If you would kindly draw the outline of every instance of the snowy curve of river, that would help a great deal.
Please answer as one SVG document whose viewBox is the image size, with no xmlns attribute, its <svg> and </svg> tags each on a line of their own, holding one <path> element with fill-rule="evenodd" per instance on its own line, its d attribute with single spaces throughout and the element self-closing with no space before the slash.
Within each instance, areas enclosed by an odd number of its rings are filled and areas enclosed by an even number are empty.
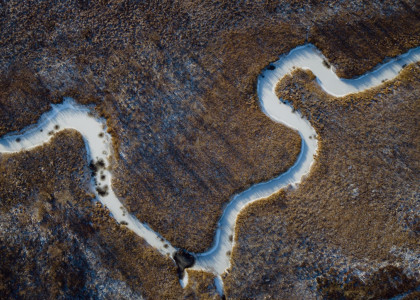
<svg viewBox="0 0 420 300">
<path fill-rule="evenodd" d="M 406 65 L 420 60 L 420 47 L 412 49 L 406 53 L 390 60 L 362 76 L 352 79 L 339 79 L 332 68 L 325 63 L 326 59 L 315 46 L 308 44 L 296 48 L 263 70 L 258 79 L 257 92 L 263 112 L 274 121 L 290 127 L 298 131 L 302 140 L 301 151 L 295 164 L 286 172 L 267 182 L 257 184 L 234 196 L 225 208 L 218 224 L 212 247 L 204 253 L 194 254 L 195 262 L 191 269 L 207 271 L 216 275 L 215 282 L 220 294 L 223 294 L 223 282 L 221 276 L 230 266 L 230 256 L 226 253 L 231 253 L 234 246 L 235 237 L 234 233 L 237 216 L 244 207 L 258 200 L 266 198 L 287 186 L 295 186 L 309 172 L 318 148 L 315 129 L 311 125 L 302 115 L 276 96 L 275 91 L 276 84 L 286 75 L 299 68 L 312 71 L 322 89 L 333 96 L 340 97 L 375 87 L 397 76 Z M 7 134 L 0 138 L 0 153 L 14 153 L 40 146 L 49 141 L 59 130 L 70 129 L 77 130 L 82 136 L 86 145 L 88 162 L 102 166 L 91 182 L 97 200 L 107 207 L 117 222 L 124 224 L 163 255 L 172 257 L 178 249 L 174 247 L 158 233 L 129 213 L 115 194 L 112 188 L 112 165 L 113 153 L 111 137 L 107 131 L 105 120 L 94 115 L 92 107 L 80 105 L 70 98 L 65 98 L 62 104 L 52 105 L 52 110 L 43 114 L 37 124 L 29 126 L 21 131 Z M 179 281 L 183 287 L 188 283 L 188 275 L 185 271 L 185 277 Z"/>
</svg>

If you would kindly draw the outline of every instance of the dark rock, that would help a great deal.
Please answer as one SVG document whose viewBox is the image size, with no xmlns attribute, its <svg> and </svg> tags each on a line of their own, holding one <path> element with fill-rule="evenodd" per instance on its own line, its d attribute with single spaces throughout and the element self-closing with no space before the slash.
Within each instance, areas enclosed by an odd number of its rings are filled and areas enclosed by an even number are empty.
<svg viewBox="0 0 420 300">
<path fill-rule="evenodd" d="M 323 65 L 328 68 L 331 68 L 331 65 L 324 59 L 323 61 Z"/>
<path fill-rule="evenodd" d="M 99 159 L 96 164 L 98 168 L 105 168 L 105 163 L 103 159 Z"/>
<path fill-rule="evenodd" d="M 108 194 L 108 186 L 106 185 L 103 187 L 101 187 L 97 186 L 96 189 L 99 195 L 102 196 L 107 196 Z"/>
<path fill-rule="evenodd" d="M 96 176 L 97 172 L 100 170 L 105 168 L 105 163 L 103 159 L 99 159 L 99 160 L 95 162 L 92 160 L 89 165 L 90 171 L 91 169 L 92 176 Z"/>
<path fill-rule="evenodd" d="M 275 66 L 274 65 L 270 65 L 266 68 L 269 70 L 275 70 Z"/>
<path fill-rule="evenodd" d="M 178 269 L 178 276 L 183 279 L 184 271 L 185 269 L 193 266 L 195 262 L 195 257 L 184 249 L 179 249 L 174 255 L 174 259 L 177 265 Z"/>
<path fill-rule="evenodd" d="M 271 279 L 267 276 L 263 276 L 262 279 L 263 283 L 266 284 L 270 283 L 271 281 Z"/>
</svg>

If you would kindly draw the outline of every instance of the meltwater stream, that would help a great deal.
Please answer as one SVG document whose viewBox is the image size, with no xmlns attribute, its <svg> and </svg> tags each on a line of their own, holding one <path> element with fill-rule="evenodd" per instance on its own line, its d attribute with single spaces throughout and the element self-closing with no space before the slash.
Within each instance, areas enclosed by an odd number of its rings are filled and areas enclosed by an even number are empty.
<svg viewBox="0 0 420 300">
<path fill-rule="evenodd" d="M 315 130 L 308 121 L 298 112 L 294 112 L 291 106 L 282 102 L 275 94 L 276 84 L 286 75 L 298 68 L 311 70 L 317 78 L 319 84 L 329 94 L 339 97 L 358 92 L 377 86 L 397 76 L 404 66 L 420 60 L 420 46 L 381 65 L 364 75 L 354 79 L 341 79 L 336 76 L 334 69 L 325 64 L 326 59 L 313 45 L 309 44 L 296 48 L 273 63 L 261 73 L 258 79 L 257 91 L 263 112 L 274 121 L 284 124 L 298 131 L 302 139 L 301 152 L 295 164 L 286 172 L 267 182 L 257 184 L 243 192 L 234 196 L 224 210 L 216 231 L 212 247 L 204 253 L 194 254 L 195 263 L 190 269 L 211 272 L 217 276 L 215 282 L 220 294 L 223 294 L 223 282 L 220 276 L 230 267 L 230 255 L 235 242 L 234 231 L 237 217 L 242 209 L 250 203 L 268 197 L 282 188 L 290 185 L 294 186 L 301 181 L 302 177 L 309 172 L 318 147 Z M 162 254 L 173 258 L 177 249 L 146 224 L 142 223 L 127 211 L 112 189 L 112 168 L 111 164 L 113 153 L 111 137 L 107 132 L 105 120 L 94 116 L 92 107 L 79 105 L 72 98 L 66 98 L 62 104 L 52 105 L 52 110 L 42 115 L 37 124 L 26 128 L 20 132 L 8 134 L 0 138 L 0 153 L 14 153 L 34 148 L 48 142 L 56 132 L 66 129 L 74 129 L 81 133 L 86 145 L 88 160 L 96 170 L 92 184 L 92 188 L 98 200 L 108 208 L 117 222 L 124 224 Z M 188 275 L 179 281 L 183 287 L 188 283 Z"/>
</svg>

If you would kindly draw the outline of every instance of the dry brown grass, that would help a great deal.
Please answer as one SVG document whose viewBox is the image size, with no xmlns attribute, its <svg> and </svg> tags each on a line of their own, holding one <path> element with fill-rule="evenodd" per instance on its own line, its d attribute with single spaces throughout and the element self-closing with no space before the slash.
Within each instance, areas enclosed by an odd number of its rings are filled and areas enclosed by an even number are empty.
<svg viewBox="0 0 420 300">
<path fill-rule="evenodd" d="M 27 69 L 21 69 L 17 70 L 11 69 L 7 73 L 0 77 L 0 134 L 1 136 L 8 132 L 15 131 L 21 129 L 22 124 L 36 123 L 38 116 L 32 112 L 37 111 L 41 114 L 49 109 L 49 105 L 52 99 L 49 96 L 49 92 L 47 88 L 43 86 L 41 81 L 34 76 L 33 72 Z"/>
<path fill-rule="evenodd" d="M 387 57 L 394 57 L 409 50 L 410 49 L 419 45 L 420 27 L 418 10 L 409 6 L 409 5 L 402 2 L 406 9 L 403 14 L 397 14 L 389 16 L 378 16 L 372 17 L 365 11 L 353 12 L 349 15 L 348 13 L 339 13 L 334 19 L 319 23 L 312 27 L 309 36 L 309 41 L 317 46 L 334 66 L 336 67 L 338 76 L 348 78 L 361 75 L 383 61 Z"/>
<path fill-rule="evenodd" d="M 31 151 L 18 154 L 0 154 L 0 222 L 2 230 L 0 234 L 0 249 L 2 260 L 0 267 L 0 298 L 32 299 L 35 295 L 40 298 L 57 298 L 66 295 L 70 297 L 86 297 L 84 289 L 89 270 L 86 260 L 77 250 L 77 243 L 70 233 L 77 232 L 80 238 L 90 237 L 92 233 L 89 223 L 89 210 L 85 204 L 91 201 L 92 195 L 86 192 L 89 177 L 84 158 L 86 154 L 81 136 L 71 131 L 59 132 L 51 143 L 43 147 L 39 147 Z"/>
<path fill-rule="evenodd" d="M 96 205 L 93 216 L 94 226 L 97 237 L 98 244 L 101 250 L 100 254 L 102 261 L 106 263 L 114 276 L 119 280 L 127 283 L 130 288 L 139 292 L 147 298 L 156 299 L 177 299 L 181 298 L 183 291 L 179 283 L 175 263 L 168 257 L 164 257 L 148 245 L 139 237 L 122 225 L 118 225 L 109 215 L 109 211 L 100 205 Z"/>
<path fill-rule="evenodd" d="M 22 128 L 36 121 L 52 102 L 61 101 L 62 96 L 72 96 L 82 103 L 96 103 L 99 112 L 106 117 L 117 154 L 114 171 L 116 192 L 142 221 L 146 221 L 175 245 L 195 251 L 206 249 L 211 243 L 215 225 L 224 205 L 233 195 L 253 183 L 271 178 L 287 169 L 295 160 L 299 142 L 296 134 L 268 120 L 258 108 L 255 90 L 256 76 L 269 62 L 298 45 L 307 41 L 315 43 L 338 68 L 342 75 L 353 76 L 373 66 L 385 56 L 403 53 L 408 47 L 419 44 L 418 23 L 418 9 L 415 1 L 372 1 L 368 3 L 353 1 L 307 1 L 255 2 L 242 5 L 234 1 L 129 2 L 125 1 L 57 1 L 53 3 L 42 1 L 11 1 L 1 4 L 0 49 L 1 96 L 0 101 L 0 134 Z M 30 184 L 37 184 L 30 181 L 23 193 L 26 198 L 12 198 L 20 192 L 11 186 L 2 190 L 11 201 L 31 202 Z M 156 268 L 152 267 L 150 273 L 167 270 L 167 262 L 161 260 Z M 143 288 L 150 297 L 155 295 L 150 282 Z M 166 287 L 175 289 L 175 278 L 169 276 Z M 132 286 L 146 279 L 137 274 Z"/>
<path fill-rule="evenodd" d="M 394 254 L 394 248 L 418 254 L 418 204 L 419 144 L 418 124 L 419 114 L 420 66 L 415 64 L 409 66 L 394 80 L 372 91 L 337 99 L 326 94 L 320 89 L 311 73 L 299 71 L 281 81 L 277 90 L 280 97 L 291 100 L 294 106 L 310 119 L 320 136 L 320 148 L 316 163 L 310 174 L 297 190 L 277 195 L 247 208 L 240 216 L 237 228 L 237 245 L 233 253 L 233 266 L 226 280 L 227 295 L 236 298 L 251 295 L 258 297 L 277 295 L 284 297 L 301 297 L 312 293 L 316 287 L 327 298 L 357 299 L 369 296 L 378 297 L 388 297 L 402 293 L 418 285 L 418 268 L 415 263 L 410 268 L 408 262 Z M 369 279 L 362 284 L 343 278 L 344 274 L 349 278 L 358 278 L 356 270 L 365 270 Z M 329 280 L 326 274 L 338 270 Z M 379 269 L 389 264 L 389 269 Z"/>
<path fill-rule="evenodd" d="M 350 276 L 345 278 L 344 282 L 340 282 L 336 279 L 338 274 L 332 270 L 326 276 L 318 277 L 317 280 L 318 288 L 323 296 L 327 299 L 388 299 L 401 294 L 414 290 L 420 282 L 416 278 L 410 277 L 403 273 L 403 269 L 395 266 L 388 266 L 379 269 L 362 280 L 357 276 Z"/>
<path fill-rule="evenodd" d="M 93 196 L 90 191 L 90 171 L 87 167 L 85 147 L 80 134 L 68 130 L 59 133 L 45 146 L 17 154 L 0 154 L 0 229 L 0 251 L 2 259 L 0 266 L 0 297 L 27 299 L 39 298 L 48 299 L 64 297 L 81 298 L 132 298 L 141 295 L 150 299 L 177 299 L 184 298 L 193 299 L 205 297 L 217 299 L 211 277 L 207 274 L 192 272 L 189 287 L 183 291 L 179 283 L 175 264 L 170 258 L 162 256 L 132 232 L 121 225 L 117 224 L 108 211 L 98 203 L 93 203 Z"/>
<path fill-rule="evenodd" d="M 220 295 L 217 292 L 214 282 L 214 275 L 209 273 L 198 271 L 192 271 L 188 271 L 189 277 L 189 282 L 185 289 L 184 294 L 185 299 L 201 299 L 205 300 L 210 299 L 221 299 Z"/>
<path fill-rule="evenodd" d="M 267 180 L 285 171 L 295 162 L 300 150 L 300 138 L 298 134 L 281 125 L 271 122 L 261 111 L 255 100 L 254 89 L 257 76 L 268 60 L 275 57 L 274 53 L 287 51 L 293 46 L 303 42 L 296 33 L 292 35 L 290 26 L 274 26 L 269 24 L 269 31 L 253 30 L 224 33 L 218 44 L 211 45 L 201 57 L 197 58 L 196 72 L 200 72 L 205 85 L 212 78 L 211 89 L 206 88 L 190 107 L 181 131 L 174 128 L 173 136 L 163 141 L 156 140 L 148 146 L 145 152 L 129 153 L 130 160 L 118 160 L 114 186 L 123 198 L 131 211 L 136 212 L 139 219 L 145 221 L 175 245 L 196 252 L 205 251 L 211 244 L 216 224 L 222 212 L 223 207 L 235 193 L 242 191 L 254 183 Z M 274 35 L 283 35 L 287 33 L 292 37 L 288 46 L 267 44 L 267 49 L 272 48 L 262 56 L 258 54 L 257 42 L 259 38 L 268 40 Z M 152 136 L 166 136 L 173 133 L 161 131 L 165 121 L 159 118 L 161 107 L 157 107 L 150 130 Z M 130 137 L 130 148 L 143 148 L 134 137 Z M 116 112 L 116 108 L 108 104 L 105 109 L 112 119 Z M 173 87 L 168 83 L 164 89 L 177 91 L 180 87 Z M 244 41 L 249 41 L 241 45 L 242 52 L 238 53 L 237 46 Z M 127 169 L 127 164 L 136 165 L 136 169 Z M 151 153 L 155 148 L 159 155 Z M 129 152 L 126 146 L 122 151 Z M 143 113 L 138 116 L 146 118 Z M 166 178 L 162 182 L 159 178 Z"/>
<path fill-rule="evenodd" d="M 302 110 L 304 114 L 310 117 L 321 136 L 321 154 L 318 158 L 318 166 L 314 171 L 312 178 L 328 176 L 330 183 L 321 185 L 328 190 L 329 197 L 339 199 L 336 207 L 330 206 L 332 219 L 329 223 L 341 231 L 333 239 L 339 238 L 344 247 L 350 247 L 350 253 L 379 257 L 382 250 L 385 256 L 391 245 L 396 245 L 412 240 L 413 231 L 406 231 L 398 220 L 399 216 L 392 211 L 405 194 L 410 200 L 413 187 L 410 183 L 416 180 L 416 176 L 419 172 L 418 154 L 419 150 L 417 125 L 419 108 L 418 101 L 418 90 L 419 65 L 411 65 L 395 80 L 377 89 L 374 96 L 371 91 L 362 96 L 354 95 L 339 100 L 327 95 L 317 87 L 316 83 L 303 74 L 295 76 L 293 81 L 306 82 L 298 85 L 309 89 L 310 93 L 291 89 L 285 86 L 296 108 Z M 363 240 L 366 247 L 360 247 L 361 238 L 351 238 L 359 231 L 372 226 L 370 220 L 376 214 L 376 229 L 368 232 L 381 235 L 375 238 L 369 235 Z M 343 219 L 337 212 L 350 209 L 354 212 Z M 341 145 L 345 145 L 346 153 L 340 151 Z M 342 190 L 342 185 L 348 186 L 348 191 Z M 343 176 L 343 172 L 348 172 L 347 176 Z M 383 245 L 378 249 L 378 243 Z M 339 121 L 338 125 L 332 124 Z M 371 251 L 366 251 L 368 246 Z"/>
<path fill-rule="evenodd" d="M 299 142 L 296 134 L 268 120 L 258 108 L 255 90 L 256 76 L 269 62 L 298 45 L 308 41 L 314 43 L 329 56 L 343 74 L 351 76 L 363 71 L 385 55 L 395 55 L 418 42 L 418 23 L 414 2 L 396 3 L 392 1 L 364 4 L 356 3 L 297 1 L 240 5 L 229 1 L 222 2 L 128 3 L 121 1 L 105 2 L 57 3 L 8 1 L 3 10 L 5 26 L 1 26 L 2 50 L 0 65 L 6 87 L 0 100 L 5 109 L 1 111 L 0 133 L 21 128 L 35 121 L 48 107 L 48 103 L 58 101 L 63 96 L 72 96 L 82 103 L 97 103 L 99 112 L 106 116 L 117 154 L 114 187 L 130 210 L 177 246 L 200 252 L 210 246 L 215 226 L 223 207 L 235 193 L 243 190 L 251 184 L 272 178 L 287 169 L 295 161 Z M 343 41 L 351 41 L 351 45 L 362 44 L 366 47 L 347 47 Z M 10 91 L 19 91 L 25 97 L 12 96 Z M 20 20 L 16 25 L 9 16 L 14 16 Z M 337 44 L 341 45 L 336 54 L 332 53 Z M 377 43 L 385 37 L 387 42 Z M 354 70 L 348 67 L 363 66 Z M 29 103 L 29 94 L 34 96 Z M 335 7 L 340 13 L 332 12 Z"/>
<path fill-rule="evenodd" d="M 6 154 L 0 154 L 0 192 L 1 196 L 0 209 L 3 212 L 7 212 L 11 206 L 19 203 L 24 206 L 28 203 L 33 195 L 39 193 L 47 195 L 51 195 L 57 192 L 58 182 L 66 182 L 61 184 L 63 189 L 70 190 L 86 182 L 86 177 L 85 172 L 87 168 L 79 158 L 86 156 L 85 147 L 82 137 L 77 132 L 65 130 L 67 131 L 57 133 L 54 139 L 58 139 L 62 143 L 51 143 L 45 147 L 39 147 L 29 151 L 24 151 L 19 154 L 19 159 L 14 158 L 18 155 Z M 53 156 L 58 153 L 66 155 L 68 151 L 73 153 L 68 153 L 68 159 L 63 156 L 56 160 L 48 160 L 48 155 Z"/>
</svg>

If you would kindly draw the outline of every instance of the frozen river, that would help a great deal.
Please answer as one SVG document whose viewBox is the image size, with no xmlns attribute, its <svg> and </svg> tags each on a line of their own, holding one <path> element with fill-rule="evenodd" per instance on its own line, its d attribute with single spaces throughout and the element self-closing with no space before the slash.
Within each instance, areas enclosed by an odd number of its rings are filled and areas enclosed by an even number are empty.
<svg viewBox="0 0 420 300">
<path fill-rule="evenodd" d="M 234 231 L 237 218 L 241 210 L 249 204 L 269 196 L 290 185 L 295 186 L 309 172 L 318 148 L 315 129 L 299 112 L 293 111 L 292 107 L 278 98 L 275 93 L 276 84 L 286 75 L 298 68 L 313 71 L 322 89 L 331 95 L 339 97 L 358 92 L 380 85 L 385 81 L 395 78 L 406 65 L 420 60 L 420 46 L 381 65 L 362 76 L 352 79 L 341 79 L 336 76 L 334 69 L 325 64 L 326 59 L 313 45 L 309 44 L 296 48 L 262 71 L 258 79 L 257 92 L 263 112 L 274 121 L 290 127 L 298 131 L 302 139 L 301 152 L 295 164 L 286 172 L 267 182 L 257 184 L 233 197 L 225 209 L 218 223 L 212 247 L 207 252 L 194 254 L 195 262 L 191 269 L 211 272 L 216 275 L 216 284 L 221 294 L 223 290 L 221 275 L 230 267 L 230 257 L 235 241 Z M 19 132 L 10 133 L 0 138 L 0 153 L 14 153 L 40 146 L 49 141 L 59 130 L 70 129 L 77 130 L 83 137 L 87 151 L 87 159 L 94 167 L 96 171 L 91 183 L 97 199 L 106 206 L 117 222 L 125 225 L 162 254 L 172 257 L 177 250 L 159 234 L 127 212 L 123 205 L 112 189 L 112 163 L 113 153 L 111 137 L 108 133 L 105 120 L 94 115 L 93 107 L 83 106 L 66 97 L 62 104 L 52 105 L 52 110 L 42 115 L 37 124 L 28 127 Z M 188 273 L 180 282 L 184 287 L 188 281 Z"/>
</svg>

